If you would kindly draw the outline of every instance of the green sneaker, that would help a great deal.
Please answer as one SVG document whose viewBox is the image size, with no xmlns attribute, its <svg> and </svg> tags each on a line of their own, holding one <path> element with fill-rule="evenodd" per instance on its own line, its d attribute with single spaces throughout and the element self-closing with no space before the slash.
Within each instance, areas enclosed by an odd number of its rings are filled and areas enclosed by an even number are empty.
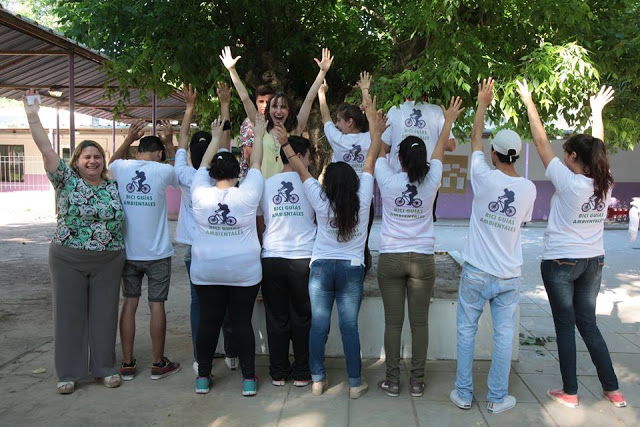
<svg viewBox="0 0 640 427">
<path fill-rule="evenodd" d="M 209 377 L 198 376 L 196 379 L 196 383 L 195 392 L 198 394 L 205 394 L 209 393 L 213 380 L 211 375 L 207 376 Z"/>
<path fill-rule="evenodd" d="M 256 376 L 255 378 L 251 379 L 243 379 L 242 382 L 242 395 L 245 396 L 254 396 L 257 394 L 257 390 L 258 380 Z"/>
</svg>

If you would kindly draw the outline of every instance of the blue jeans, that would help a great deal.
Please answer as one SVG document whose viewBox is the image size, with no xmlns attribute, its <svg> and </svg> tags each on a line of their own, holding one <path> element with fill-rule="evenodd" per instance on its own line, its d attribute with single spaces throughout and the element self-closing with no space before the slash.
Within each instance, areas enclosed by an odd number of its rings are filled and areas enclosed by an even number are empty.
<svg viewBox="0 0 640 427">
<path fill-rule="evenodd" d="M 493 326 L 493 342 L 494 346 L 491 365 L 488 378 L 488 401 L 501 404 L 508 393 L 509 374 L 511 365 L 512 347 L 516 324 L 516 309 L 520 296 L 520 277 L 502 279 L 485 272 L 466 262 L 463 268 L 459 291 L 457 314 L 457 369 L 455 386 L 459 396 L 466 401 L 471 402 L 473 389 L 472 368 L 475 340 L 479 320 L 486 302 L 489 301 L 491 310 Z"/>
<path fill-rule="evenodd" d="M 604 255 L 592 258 L 543 260 L 541 264 L 541 273 L 552 311 L 556 332 L 560 367 L 563 383 L 563 390 L 566 394 L 575 395 L 577 391 L 575 330 L 576 326 L 586 345 L 604 391 L 614 391 L 618 389 L 618 382 L 612 364 L 608 349 L 596 323 L 596 301 L 600 287 Z"/>
<path fill-rule="evenodd" d="M 191 251 L 191 245 L 187 245 L 185 252 L 184 260 L 190 283 L 191 296 L 190 313 L 190 318 L 192 337 L 192 343 L 194 358 L 194 360 L 197 360 L 196 348 L 196 341 L 198 330 L 200 311 L 200 306 L 195 286 L 190 279 Z M 225 357 L 233 358 L 237 356 L 232 344 L 232 331 L 231 322 L 227 313 L 225 315 L 222 327 L 224 343 L 224 347 Z"/>
<path fill-rule="evenodd" d="M 324 365 L 325 347 L 330 325 L 332 308 L 335 300 L 338 309 L 339 323 L 347 369 L 349 386 L 356 387 L 361 384 L 361 371 L 360 342 L 358 328 L 358 316 L 363 296 L 364 266 L 352 266 L 348 260 L 318 259 L 311 266 L 309 281 L 309 295 L 311 303 L 312 318 L 309 339 L 309 362 L 311 374 L 313 381 L 323 381 L 326 377 L 326 371 Z"/>
</svg>

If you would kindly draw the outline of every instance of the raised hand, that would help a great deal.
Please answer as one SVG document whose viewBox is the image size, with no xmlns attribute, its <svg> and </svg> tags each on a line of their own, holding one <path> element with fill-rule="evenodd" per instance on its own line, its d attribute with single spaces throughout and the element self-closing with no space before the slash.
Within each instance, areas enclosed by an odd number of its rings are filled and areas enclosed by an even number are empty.
<svg viewBox="0 0 640 427">
<path fill-rule="evenodd" d="M 386 129 L 390 127 L 390 124 L 387 123 L 388 119 L 386 114 L 381 110 L 377 110 L 376 123 L 376 128 L 382 135 Z"/>
<path fill-rule="evenodd" d="M 267 124 L 267 123 L 263 115 L 262 115 L 257 114 L 256 117 L 255 122 L 253 127 L 254 133 L 254 138 L 263 137 L 266 130 Z M 286 131 L 285 129 L 285 133 L 286 135 Z"/>
<path fill-rule="evenodd" d="M 182 93 L 183 98 L 188 108 L 189 107 L 194 107 L 197 96 L 197 91 L 194 87 L 193 89 L 191 84 L 188 84 L 183 86 Z"/>
<path fill-rule="evenodd" d="M 148 124 L 143 120 L 138 120 L 130 125 L 127 135 L 125 139 L 132 142 L 138 140 L 144 136 L 144 130 Z"/>
<path fill-rule="evenodd" d="M 372 81 L 371 76 L 367 71 L 364 71 L 360 73 L 360 75 L 359 80 L 357 84 L 359 88 L 363 91 L 367 91 L 370 89 L 371 81 Z"/>
<path fill-rule="evenodd" d="M 227 84 L 223 82 L 218 82 L 217 87 L 217 91 L 218 99 L 220 100 L 221 104 L 227 104 L 227 106 L 230 102 L 231 96 L 231 90 Z"/>
<path fill-rule="evenodd" d="M 211 127 L 212 141 L 219 141 L 222 135 L 224 122 L 221 117 L 217 117 L 211 124 Z"/>
<path fill-rule="evenodd" d="M 326 95 L 327 91 L 328 93 L 328 88 L 329 88 L 325 78 L 325 80 L 324 79 L 323 84 L 319 87 L 318 92 L 319 94 Z"/>
<path fill-rule="evenodd" d="M 483 107 L 485 108 L 489 106 L 493 100 L 493 91 L 494 81 L 491 77 L 483 80 L 478 86 L 478 107 Z"/>
<path fill-rule="evenodd" d="M 231 51 L 229 46 L 225 46 L 225 48 L 224 48 L 219 56 L 225 67 L 229 70 L 234 69 L 237 62 L 241 57 L 242 56 L 238 56 L 235 58 L 232 57 Z"/>
<path fill-rule="evenodd" d="M 37 102 L 35 102 L 31 105 L 28 104 L 27 100 L 27 96 L 38 96 L 39 92 L 32 89 L 28 89 L 22 97 L 24 108 L 27 115 L 37 115 L 39 110 L 40 106 Z"/>
<path fill-rule="evenodd" d="M 614 99 L 614 95 L 615 91 L 611 86 L 602 86 L 598 93 L 590 97 L 590 104 L 592 111 L 596 113 L 600 112 L 601 113 L 605 106 Z"/>
<path fill-rule="evenodd" d="M 526 79 L 521 80 L 523 81 L 516 81 L 517 89 L 517 91 L 521 99 L 526 106 L 529 102 L 532 102 L 532 94 L 528 86 Z"/>
<path fill-rule="evenodd" d="M 445 121 L 455 122 L 455 121 L 465 109 L 462 106 L 462 99 L 459 97 L 452 97 L 450 103 L 449 108 L 445 109 L 445 107 L 441 106 L 445 119 Z"/>
<path fill-rule="evenodd" d="M 322 58 L 323 59 L 319 60 L 315 57 L 314 60 L 317 64 L 319 66 L 320 70 L 326 73 L 329 69 L 331 65 L 334 58 L 331 54 L 329 49 L 327 48 L 323 48 L 322 51 Z"/>
<path fill-rule="evenodd" d="M 275 125 L 273 129 L 273 135 L 277 141 L 281 144 L 285 144 L 288 140 L 288 137 L 286 129 L 283 125 Z"/>
<path fill-rule="evenodd" d="M 164 142 L 172 143 L 173 136 L 174 132 L 170 120 L 166 119 L 161 119 L 158 128 L 158 132 L 160 139 Z"/>
</svg>

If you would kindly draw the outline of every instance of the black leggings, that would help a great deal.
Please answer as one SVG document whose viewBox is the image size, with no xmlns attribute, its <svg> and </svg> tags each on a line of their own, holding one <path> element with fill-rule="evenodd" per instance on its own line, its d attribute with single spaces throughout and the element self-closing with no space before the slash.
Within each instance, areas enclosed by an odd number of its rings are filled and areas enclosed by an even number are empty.
<svg viewBox="0 0 640 427">
<path fill-rule="evenodd" d="M 233 332 L 232 336 L 233 346 L 238 355 L 243 378 L 252 380 L 255 376 L 255 339 L 251 321 L 255 301 L 259 287 L 258 285 L 248 287 L 207 285 L 195 285 L 200 305 L 200 314 L 197 341 L 197 356 L 199 376 L 209 376 L 212 369 L 212 362 L 224 317 L 227 310 L 230 318 Z"/>
</svg>

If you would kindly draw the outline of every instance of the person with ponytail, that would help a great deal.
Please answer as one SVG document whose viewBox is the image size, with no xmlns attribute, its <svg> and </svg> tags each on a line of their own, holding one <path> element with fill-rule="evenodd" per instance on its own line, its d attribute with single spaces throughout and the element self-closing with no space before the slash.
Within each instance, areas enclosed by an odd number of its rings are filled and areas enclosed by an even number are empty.
<svg viewBox="0 0 640 427">
<path fill-rule="evenodd" d="M 442 108 L 446 120 L 436 144 L 429 164 L 427 150 L 423 140 L 415 136 L 408 136 L 399 144 L 399 159 L 402 171 L 396 173 L 387 162 L 385 149 L 380 150 L 376 164 L 376 179 L 381 192 L 383 213 L 380 242 L 380 256 L 378 266 L 378 280 L 385 311 L 385 326 L 384 343 L 386 359 L 386 378 L 378 383 L 378 387 L 389 396 L 399 396 L 401 337 L 404 320 L 405 296 L 408 304 L 412 341 L 412 359 L 409 385 L 411 396 L 422 397 L 425 386 L 424 375 L 428 343 L 428 310 L 435 279 L 434 248 L 435 244 L 434 227 L 432 217 L 432 205 L 442 177 L 442 161 L 453 123 L 462 112 L 460 97 L 452 99 L 448 109 Z"/>
<path fill-rule="evenodd" d="M 311 256 L 311 268 L 309 282 L 309 291 L 312 317 L 309 338 L 309 362 L 312 381 L 312 395 L 320 395 L 329 387 L 324 362 L 325 347 L 328 335 L 334 301 L 337 306 L 351 398 L 357 399 L 368 390 L 368 384 L 362 380 L 361 370 L 360 343 L 358 328 L 358 315 L 363 296 L 364 264 L 363 250 L 366 238 L 367 222 L 362 219 L 367 217 L 373 194 L 375 159 L 381 143 L 381 135 L 386 118 L 377 116 L 374 100 L 367 97 L 365 101 L 372 139 L 360 179 L 349 163 L 341 162 L 328 164 L 322 185 L 310 175 L 306 166 L 288 143 L 282 144 L 284 154 L 295 171 L 300 175 L 306 196 L 316 213 L 317 233 Z M 283 139 L 277 136 L 278 142 Z"/>
<path fill-rule="evenodd" d="M 345 161 L 355 170 L 359 178 L 362 174 L 362 170 L 371 142 L 367 118 L 363 111 L 356 105 L 348 104 L 340 106 L 337 113 L 337 122 L 333 124 L 326 98 L 328 86 L 325 80 L 318 90 L 318 97 L 323 125 L 326 138 L 333 151 L 332 162 Z M 371 256 L 368 245 L 369 235 L 375 215 L 375 209 L 372 201 L 368 216 L 367 238 L 365 244 L 365 276 L 371 265 Z M 364 96 L 368 96 L 371 82 L 371 75 L 367 72 L 362 72 L 358 84 Z"/>
<path fill-rule="evenodd" d="M 266 126 L 264 119 L 258 115 L 254 128 L 255 135 L 251 169 L 247 174 L 241 186 L 237 186 L 240 170 L 239 161 L 229 152 L 218 152 L 223 123 L 219 119 L 212 124 L 212 140 L 205 153 L 191 185 L 191 196 L 194 218 L 198 228 L 193 240 L 190 276 L 196 290 L 200 307 L 198 334 L 196 341 L 197 350 L 198 376 L 196 380 L 196 393 L 208 393 L 212 382 L 211 372 L 212 360 L 225 314 L 228 310 L 233 332 L 233 346 L 238 355 L 242 374 L 242 395 L 247 396 L 257 395 L 257 378 L 255 374 L 255 338 L 251 322 L 254 304 L 262 276 L 260 257 L 261 250 L 256 227 L 256 212 L 263 192 L 264 182 L 260 171 L 262 155 L 262 140 Z"/>
<path fill-rule="evenodd" d="M 576 360 L 575 327 L 579 331 L 597 371 L 603 390 L 604 397 L 617 407 L 626 406 L 626 400 L 620 391 L 607 346 L 596 322 L 596 300 L 600 289 L 604 256 L 604 244 L 603 239 L 604 223 L 614 181 L 610 171 L 607 151 L 604 141 L 604 129 L 601 110 L 613 99 L 613 88 L 603 87 L 599 93 L 590 99 L 592 114 L 592 135 L 580 134 L 571 137 L 563 144 L 564 164 L 554 154 L 539 116 L 526 80 L 518 83 L 518 92 L 527 110 L 534 144 L 546 169 L 546 175 L 554 185 L 556 191 L 552 198 L 548 223 L 544 238 L 544 249 L 541 266 L 541 273 L 553 315 L 558 345 L 558 356 L 563 384 L 561 388 L 548 390 L 547 395 L 553 400 L 572 409 L 579 405 Z"/>
</svg>

